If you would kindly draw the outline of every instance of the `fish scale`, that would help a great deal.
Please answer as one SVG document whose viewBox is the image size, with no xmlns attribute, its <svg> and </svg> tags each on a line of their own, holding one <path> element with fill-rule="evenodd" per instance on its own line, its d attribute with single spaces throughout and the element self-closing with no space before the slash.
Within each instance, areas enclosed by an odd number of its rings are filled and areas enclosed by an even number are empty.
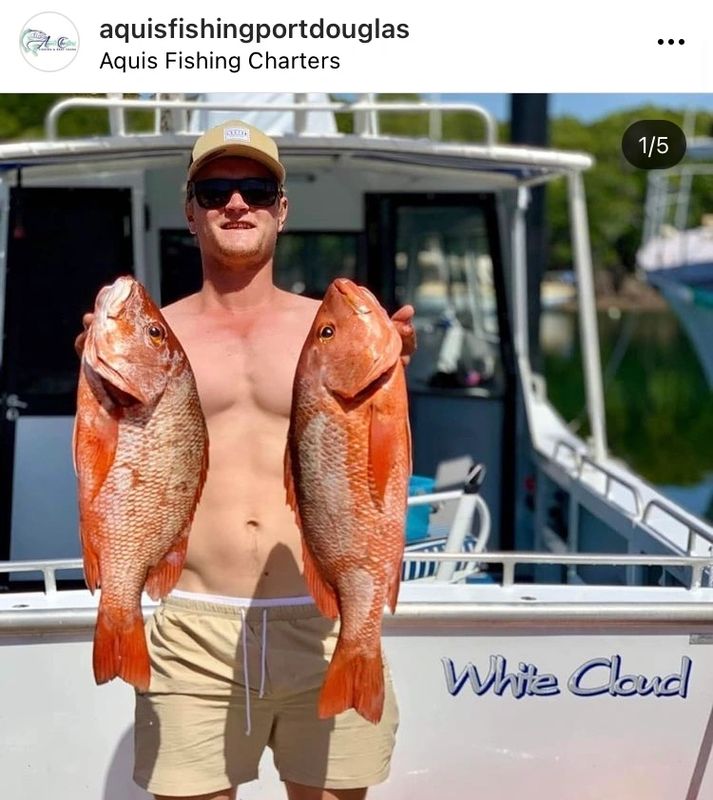
<svg viewBox="0 0 713 800">
<path fill-rule="evenodd" d="M 285 459 L 285 479 L 288 501 L 295 511 L 302 538 L 306 581 L 322 614 L 341 620 L 338 642 L 321 691 L 318 712 L 322 718 L 353 708 L 368 720 L 377 723 L 383 713 L 384 683 L 381 649 L 381 624 L 384 606 L 395 607 L 403 549 L 408 480 L 411 467 L 406 384 L 401 359 L 401 337 L 372 294 L 343 278 L 330 285 L 301 353 L 294 383 L 291 420 Z"/>
<path fill-rule="evenodd" d="M 79 492 L 80 529 L 87 585 L 92 591 L 101 587 L 93 656 L 95 679 L 99 684 L 118 676 L 142 690 L 149 688 L 150 668 L 143 627 L 140 596 L 144 589 L 155 599 L 171 591 L 182 569 L 189 528 L 204 484 L 207 467 L 208 438 L 193 375 L 183 349 L 143 287 L 131 278 L 120 278 L 110 287 L 106 287 L 98 294 L 93 321 L 87 333 L 80 374 L 74 437 L 74 450 Z M 148 332 L 158 326 L 162 336 L 152 337 Z"/>
</svg>

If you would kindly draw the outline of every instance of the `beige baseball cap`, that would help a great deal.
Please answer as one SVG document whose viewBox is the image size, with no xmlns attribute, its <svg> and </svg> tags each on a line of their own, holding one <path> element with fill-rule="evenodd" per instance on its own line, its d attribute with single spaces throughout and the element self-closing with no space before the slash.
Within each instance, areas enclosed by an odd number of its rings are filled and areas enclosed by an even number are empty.
<svg viewBox="0 0 713 800">
<path fill-rule="evenodd" d="M 279 153 L 275 141 L 257 128 L 240 120 L 229 120 L 206 131 L 195 142 L 192 153 L 192 158 L 188 171 L 188 180 L 192 180 L 197 171 L 207 163 L 220 157 L 231 156 L 250 158 L 266 166 L 278 179 L 281 185 L 285 179 L 285 169 L 279 160 Z"/>
</svg>

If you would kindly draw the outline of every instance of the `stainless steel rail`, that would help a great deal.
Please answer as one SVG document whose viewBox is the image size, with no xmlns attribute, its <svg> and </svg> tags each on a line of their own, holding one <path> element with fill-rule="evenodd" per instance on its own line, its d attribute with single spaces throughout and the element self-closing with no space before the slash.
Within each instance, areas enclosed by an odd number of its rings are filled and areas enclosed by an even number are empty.
<svg viewBox="0 0 713 800">
<path fill-rule="evenodd" d="M 508 627 L 524 627 L 528 630 L 580 630 L 592 633 L 608 630 L 659 630 L 667 632 L 713 632 L 713 602 L 706 602 L 711 589 L 694 588 L 681 596 L 701 599 L 695 601 L 567 602 L 539 601 L 528 592 L 513 602 L 401 602 L 395 616 L 384 615 L 385 631 L 437 626 L 439 634 L 445 628 L 473 628 L 500 631 Z M 516 587 L 525 593 L 532 585 L 515 583 L 514 569 L 518 564 L 603 565 L 620 564 L 686 566 L 699 576 L 704 569 L 713 565 L 713 557 L 600 555 L 554 555 L 547 553 L 405 553 L 404 561 L 465 561 L 501 564 L 503 568 L 502 587 Z M 28 608 L 25 603 L 26 595 L 19 595 L 16 607 L 0 611 L 0 639 L 28 635 L 90 635 L 96 620 L 95 607 Z M 76 560 L 0 562 L 0 573 L 35 572 L 44 575 L 46 592 L 58 600 L 62 595 L 56 591 L 56 572 L 81 568 L 81 561 Z M 145 615 L 151 614 L 152 606 L 144 608 Z M 658 589 L 652 586 L 654 596 Z"/>
<path fill-rule="evenodd" d="M 84 569 L 82 559 L 56 559 L 54 560 L 32 560 L 0 562 L 0 574 L 25 573 L 41 573 L 44 581 L 44 593 L 49 594 L 57 593 L 56 575 L 57 571 L 80 570 Z"/>
<path fill-rule="evenodd" d="M 638 491 L 630 482 L 622 478 L 606 467 L 598 463 L 588 455 L 581 455 L 580 460 L 579 477 L 582 479 L 585 467 L 588 467 L 596 472 L 600 473 L 604 478 L 605 483 L 604 496 L 609 500 L 616 502 L 612 495 L 612 489 L 616 486 L 623 488 L 631 495 L 635 509 L 635 515 L 638 519 L 641 515 L 641 499 Z M 619 507 L 623 508 L 620 503 L 616 503 Z"/>
<path fill-rule="evenodd" d="M 404 555 L 405 562 L 421 561 L 454 561 L 500 564 L 503 569 L 502 586 L 516 585 L 515 576 L 515 568 L 519 565 L 531 564 L 568 566 L 573 565 L 602 566 L 620 565 L 631 566 L 668 566 L 687 567 L 692 570 L 691 590 L 700 588 L 703 570 L 713 566 L 713 557 L 612 554 L 570 554 L 528 553 L 524 552 L 514 553 L 492 552 L 484 553 L 411 553 L 407 551 Z"/>
<path fill-rule="evenodd" d="M 699 536 L 709 543 L 713 545 L 713 536 L 695 524 L 686 516 L 674 507 L 670 507 L 666 501 L 661 499 L 652 499 L 646 505 L 641 516 L 641 521 L 653 530 L 658 530 L 651 525 L 649 519 L 650 515 L 653 510 L 659 510 L 680 524 L 687 529 L 688 539 L 687 545 L 689 554 L 694 551 L 694 536 Z"/>
<path fill-rule="evenodd" d="M 585 395 L 594 452 L 598 460 L 603 459 L 607 452 L 607 440 L 601 358 L 598 334 L 593 272 L 589 232 L 583 177 L 580 172 L 573 171 L 569 174 L 567 184 L 572 236 L 573 258 L 578 288 L 578 301 L 582 363 L 585 381 Z"/>
<path fill-rule="evenodd" d="M 524 599 L 517 602 L 399 603 L 395 615 L 385 614 L 383 619 L 384 631 L 418 628 L 423 633 L 425 627 L 432 625 L 441 636 L 447 629 L 476 627 L 498 633 L 509 627 L 524 627 L 527 633 L 549 631 L 558 635 L 564 630 L 576 630 L 592 633 L 599 633 L 610 630 L 624 630 L 629 633 L 645 630 L 691 633 L 713 632 L 713 604 L 701 602 L 627 603 L 605 602 L 540 602 Z M 0 639 L 29 635 L 91 635 L 96 619 L 96 610 L 92 608 L 67 608 L 63 609 L 32 609 L 0 611 Z M 145 617 L 152 612 L 152 608 L 144 608 Z"/>
<path fill-rule="evenodd" d="M 491 529 L 491 514 L 486 502 L 479 493 L 467 493 L 461 489 L 427 493 L 410 496 L 406 502 L 409 507 L 432 505 L 436 508 L 447 502 L 458 501 L 459 505 L 452 522 L 445 547 L 446 552 L 453 553 L 461 552 L 465 538 L 471 533 L 472 523 L 474 514 L 477 510 L 479 523 L 477 533 L 477 543 L 475 552 L 482 552 L 486 547 L 490 537 Z M 446 566 L 444 561 L 444 566 L 436 577 L 440 580 L 448 581 L 454 575 L 455 565 Z"/>
<path fill-rule="evenodd" d="M 637 487 L 632 483 L 596 461 L 588 455 L 579 451 L 572 443 L 561 440 L 554 445 L 553 461 L 586 487 L 609 501 L 614 503 L 627 514 L 628 510 L 612 498 L 612 491 L 615 486 L 623 488 L 631 495 L 636 512 L 629 515 L 632 520 L 647 527 L 651 531 L 659 535 L 664 535 L 661 530 L 653 526 L 651 519 L 652 511 L 657 510 L 686 529 L 688 538 L 688 552 L 692 554 L 694 546 L 694 537 L 697 536 L 713 546 L 713 533 L 693 517 L 681 512 L 675 504 L 662 497 L 653 498 L 645 504 Z M 585 467 L 600 473 L 604 479 L 604 490 L 600 493 L 593 484 L 582 480 Z M 572 462 L 571 466 L 562 460 L 562 451 L 568 452 Z"/>
<path fill-rule="evenodd" d="M 661 233 L 661 229 L 664 224 L 673 222 L 675 229 L 684 230 L 688 215 L 693 177 L 713 175 L 713 164 L 709 163 L 688 161 L 664 171 L 652 171 L 648 176 L 645 206 L 645 214 L 642 244 L 646 244 Z M 704 137 L 700 142 L 711 149 L 711 139 Z M 689 140 L 689 146 L 695 147 L 695 140 Z M 671 215 L 672 208 L 674 213 L 673 220 Z"/>
<path fill-rule="evenodd" d="M 713 631 L 713 605 L 706 603 L 618 603 L 609 602 L 575 603 L 561 603 L 523 601 L 515 603 L 400 603 L 394 616 L 385 613 L 383 622 L 385 630 L 396 629 L 401 632 L 405 629 L 417 629 L 421 632 L 430 624 L 438 629 L 433 632 L 442 635 L 445 630 L 476 627 L 499 634 L 509 627 L 523 627 L 526 633 L 549 631 L 558 635 L 564 630 L 577 630 L 589 633 L 624 630 L 630 633 L 643 630 L 677 631 L 688 633 Z"/>
<path fill-rule="evenodd" d="M 691 569 L 698 582 L 693 584 L 692 589 L 699 588 L 702 571 L 713 566 L 713 556 L 697 556 L 606 554 L 555 554 L 547 552 L 465 552 L 453 553 L 431 552 L 411 552 L 407 550 L 403 557 L 404 562 L 438 561 L 443 562 L 467 562 L 479 564 L 497 564 L 503 567 L 502 587 L 516 585 L 515 568 L 520 565 L 532 564 L 545 565 L 576 565 L 599 566 L 622 565 L 635 566 L 648 565 L 686 567 Z M 49 594 L 57 593 L 57 571 L 82 570 L 82 562 L 79 558 L 66 560 L 10 561 L 0 562 L 0 574 L 27 573 L 41 573 L 44 580 L 44 593 Z"/>
<path fill-rule="evenodd" d="M 473 103 L 457 103 L 364 101 L 316 103 L 307 101 L 293 102 L 238 104 L 231 102 L 210 102 L 193 100 L 161 99 L 156 100 L 117 98 L 76 97 L 59 101 L 48 112 L 45 119 L 45 134 L 47 139 L 54 140 L 58 138 L 58 122 L 63 113 L 71 109 L 105 109 L 109 112 L 122 112 L 122 116 L 116 124 L 117 134 L 122 135 L 125 128 L 123 112 L 127 110 L 178 111 L 233 111 L 238 112 L 253 111 L 338 112 L 357 114 L 367 112 L 421 112 L 426 113 L 450 111 L 459 111 L 473 114 L 482 120 L 485 128 L 485 145 L 492 146 L 497 142 L 497 124 L 495 118 L 483 107 Z M 299 124 L 307 115 L 297 113 L 296 133 L 303 134 L 307 131 Z M 176 130 L 175 132 L 190 132 L 187 130 Z M 153 133 L 160 133 L 157 127 Z"/>
</svg>

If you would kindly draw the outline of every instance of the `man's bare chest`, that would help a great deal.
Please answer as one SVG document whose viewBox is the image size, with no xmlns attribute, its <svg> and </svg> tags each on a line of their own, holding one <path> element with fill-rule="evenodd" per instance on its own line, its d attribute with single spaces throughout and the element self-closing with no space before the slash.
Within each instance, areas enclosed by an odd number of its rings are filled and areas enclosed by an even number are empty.
<svg viewBox="0 0 713 800">
<path fill-rule="evenodd" d="M 294 376 L 300 348 L 292 347 L 280 337 L 254 337 L 226 336 L 216 337 L 204 336 L 185 347 L 195 375 L 199 394 L 204 411 L 207 417 L 230 410 L 260 410 L 272 415 L 289 417 Z"/>
</svg>

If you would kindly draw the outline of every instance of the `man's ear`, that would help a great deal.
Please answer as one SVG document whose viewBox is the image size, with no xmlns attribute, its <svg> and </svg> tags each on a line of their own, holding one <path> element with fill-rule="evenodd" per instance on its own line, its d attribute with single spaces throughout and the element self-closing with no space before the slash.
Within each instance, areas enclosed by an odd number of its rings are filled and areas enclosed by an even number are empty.
<svg viewBox="0 0 713 800">
<path fill-rule="evenodd" d="M 286 196 L 282 195 L 279 200 L 278 217 L 278 232 L 282 232 L 286 223 L 287 216 L 288 212 L 288 200 Z"/>
<path fill-rule="evenodd" d="M 190 201 L 186 201 L 185 206 L 185 214 L 187 222 L 189 232 L 194 236 L 196 232 L 195 222 L 193 214 L 192 205 Z"/>
</svg>

